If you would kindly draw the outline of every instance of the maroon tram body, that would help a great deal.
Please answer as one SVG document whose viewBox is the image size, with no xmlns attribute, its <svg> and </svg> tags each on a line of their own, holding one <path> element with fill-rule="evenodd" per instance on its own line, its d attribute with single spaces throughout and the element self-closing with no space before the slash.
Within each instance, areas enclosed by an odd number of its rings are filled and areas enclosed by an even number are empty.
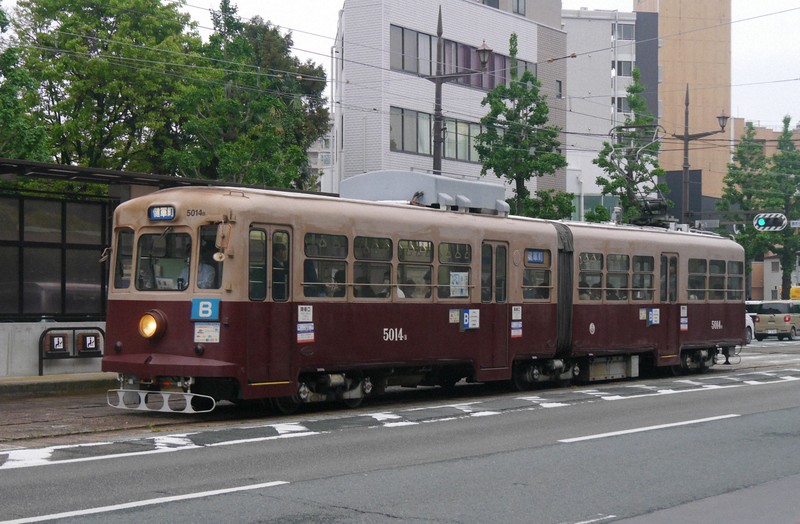
<svg viewBox="0 0 800 524">
<path fill-rule="evenodd" d="M 200 187 L 167 189 L 123 203 L 116 209 L 107 322 L 107 349 L 101 369 L 120 373 L 121 388 L 109 391 L 109 404 L 119 408 L 208 411 L 219 401 L 270 400 L 285 412 L 304 402 L 339 399 L 352 406 L 392 385 L 451 385 L 464 378 L 473 381 L 507 381 L 520 390 L 540 381 L 603 380 L 638 376 L 640 367 L 704 370 L 744 342 L 744 253 L 736 242 L 714 235 L 654 228 L 562 222 L 464 213 L 406 205 L 369 202 L 314 195 L 250 189 Z"/>
</svg>

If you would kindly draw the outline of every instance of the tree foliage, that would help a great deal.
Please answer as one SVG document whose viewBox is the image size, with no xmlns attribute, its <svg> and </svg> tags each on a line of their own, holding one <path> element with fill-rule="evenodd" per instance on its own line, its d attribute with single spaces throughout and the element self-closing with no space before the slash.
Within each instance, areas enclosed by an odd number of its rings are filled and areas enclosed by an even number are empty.
<svg viewBox="0 0 800 524">
<path fill-rule="evenodd" d="M 735 223 L 735 239 L 745 248 L 746 260 L 751 261 L 769 252 L 776 254 L 780 260 L 782 271 L 782 281 L 781 298 L 788 299 L 791 286 L 791 275 L 796 265 L 797 253 L 800 248 L 800 238 L 790 226 L 779 232 L 763 232 L 755 230 L 752 221 L 755 214 L 762 212 L 780 212 L 791 218 L 800 216 L 800 152 L 795 147 L 790 126 L 791 117 L 787 116 L 783 118 L 783 130 L 778 141 L 778 151 L 771 157 L 766 157 L 763 152 L 763 145 L 756 140 L 752 124 L 748 124 L 745 132 L 734 153 L 734 161 L 728 167 L 728 172 L 724 179 L 723 195 L 717 208 L 725 212 L 729 220 Z"/>
<path fill-rule="evenodd" d="M 310 61 L 303 63 L 291 56 L 292 39 L 259 18 L 241 21 L 231 0 L 221 0 L 219 11 L 213 11 L 214 32 L 204 44 L 187 14 L 180 11 L 183 0 L 19 0 L 13 21 L 18 36 L 19 68 L 29 73 L 31 89 L 19 81 L 16 88 L 32 130 L 47 129 L 45 158 L 64 164 L 168 174 L 282 187 L 299 186 L 306 182 L 307 147 L 328 130 L 328 115 L 323 94 L 326 85 L 324 69 Z M 2 87 L 14 88 L 5 74 Z M 33 158 L 33 153 L 18 156 Z"/>
<path fill-rule="evenodd" d="M 481 175 L 486 175 L 491 169 L 498 178 L 506 178 L 514 189 L 515 197 L 510 204 L 515 213 L 535 212 L 540 206 L 527 203 L 530 193 L 525 184 L 534 176 L 553 175 L 559 169 L 566 167 L 567 163 L 563 155 L 557 151 L 560 145 L 558 140 L 559 128 L 547 125 L 549 112 L 545 96 L 540 93 L 540 84 L 531 71 L 526 70 L 519 77 L 517 63 L 517 34 L 511 34 L 510 41 L 511 71 L 509 84 L 498 85 L 488 93 L 481 104 L 488 107 L 490 111 L 480 120 L 486 130 L 476 137 L 476 149 L 483 166 Z"/>
<path fill-rule="evenodd" d="M 646 101 L 642 94 L 646 88 L 640 81 L 640 70 L 633 69 L 633 82 L 627 88 L 627 98 L 631 113 L 625 120 L 624 124 L 614 129 L 613 142 L 605 142 L 603 148 L 593 162 L 600 167 L 608 176 L 598 176 L 596 182 L 601 189 L 601 194 L 616 196 L 619 200 L 623 222 L 630 223 L 652 222 L 670 206 L 663 196 L 667 191 L 666 184 L 657 182 L 659 177 L 665 174 L 658 164 L 659 143 L 657 139 L 658 128 L 655 118 L 648 111 Z"/>
</svg>

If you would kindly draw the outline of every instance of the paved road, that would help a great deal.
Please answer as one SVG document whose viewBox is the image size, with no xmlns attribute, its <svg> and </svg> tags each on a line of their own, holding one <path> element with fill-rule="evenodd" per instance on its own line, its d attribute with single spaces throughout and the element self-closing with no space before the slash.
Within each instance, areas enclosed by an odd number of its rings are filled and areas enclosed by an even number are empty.
<svg viewBox="0 0 800 524">
<path fill-rule="evenodd" d="M 183 427 L 200 428 L 236 424 L 246 425 L 254 420 L 263 422 L 273 420 L 279 423 L 283 419 L 267 411 L 254 408 L 246 409 L 237 406 L 222 404 L 212 414 L 192 415 L 133 412 L 118 410 L 107 406 L 105 393 L 95 390 L 86 393 L 72 392 L 48 394 L 44 391 L 34 395 L 5 395 L 0 387 L 0 451 L 17 447 L 42 446 L 82 442 L 96 439 L 98 434 L 111 433 L 122 435 L 146 432 L 160 432 Z M 706 377 L 773 368 L 800 369 L 800 342 L 765 340 L 745 347 L 739 358 L 733 358 L 730 366 L 716 366 Z M 455 403 L 475 396 L 489 396 L 508 393 L 503 387 L 459 386 L 454 396 L 444 397 L 436 387 L 398 393 L 367 403 L 363 409 L 372 410 L 398 403 L 424 402 L 434 398 L 446 399 Z M 571 395 L 573 391 L 588 389 L 580 385 L 564 390 L 546 390 L 548 395 Z M 341 409 L 340 407 L 315 405 L 308 411 L 319 414 Z M 643 381 L 622 381 L 614 384 L 627 386 Z M 689 374 L 686 379 L 698 376 Z"/>
</svg>

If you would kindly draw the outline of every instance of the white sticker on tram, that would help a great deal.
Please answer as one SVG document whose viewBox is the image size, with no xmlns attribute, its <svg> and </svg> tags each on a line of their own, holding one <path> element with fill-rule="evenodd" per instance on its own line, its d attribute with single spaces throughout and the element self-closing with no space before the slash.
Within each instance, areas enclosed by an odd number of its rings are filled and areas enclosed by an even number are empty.
<svg viewBox="0 0 800 524">
<path fill-rule="evenodd" d="M 4 521 L 0 521 L 0 524 L 20 524 L 46 521 L 50 520 L 83 516 L 110 512 L 134 508 L 168 503 L 207 497 L 245 491 L 274 487 L 289 484 L 287 481 L 274 481 L 263 483 L 208 491 L 181 495 L 164 497 L 101 507 L 26 518 Z"/>
<path fill-rule="evenodd" d="M 561 443 L 571 443 L 617 436 L 669 428 L 722 420 L 742 416 L 738 414 L 729 414 L 716 417 L 712 417 L 674 423 L 658 425 L 619 431 L 572 438 L 557 440 Z"/>
</svg>

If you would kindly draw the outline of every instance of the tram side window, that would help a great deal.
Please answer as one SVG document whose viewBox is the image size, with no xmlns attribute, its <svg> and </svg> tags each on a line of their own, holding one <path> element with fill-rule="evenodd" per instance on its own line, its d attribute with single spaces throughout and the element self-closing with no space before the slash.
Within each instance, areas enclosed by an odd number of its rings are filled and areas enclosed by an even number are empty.
<svg viewBox="0 0 800 524">
<path fill-rule="evenodd" d="M 607 284 L 606 297 L 607 300 L 618 301 L 627 300 L 628 296 L 628 278 L 630 266 L 630 259 L 628 255 L 618 254 L 609 254 L 607 258 L 607 271 L 606 280 Z"/>
<path fill-rule="evenodd" d="M 306 258 L 304 262 L 303 282 L 304 296 L 309 297 L 345 297 L 347 288 L 346 269 L 346 259 L 348 252 L 348 242 L 346 236 L 329 234 L 307 233 L 304 239 L 304 251 Z"/>
<path fill-rule="evenodd" d="M 465 298 L 469 297 L 470 279 L 470 265 L 472 260 L 471 245 L 461 243 L 447 243 L 443 242 L 439 244 L 439 265 L 437 285 L 439 298 Z M 491 291 L 491 278 L 488 285 Z"/>
<path fill-rule="evenodd" d="M 275 231 L 272 236 L 272 297 L 273 301 L 281 302 L 288 300 L 289 292 L 290 258 L 289 256 L 290 250 L 289 233 L 285 231 Z"/>
<path fill-rule="evenodd" d="M 709 261 L 709 289 L 708 296 L 709 300 L 723 300 L 725 297 L 726 262 L 723 260 L 712 260 Z"/>
<path fill-rule="evenodd" d="M 654 287 L 654 257 L 650 256 L 633 256 L 632 294 L 632 300 L 652 300 Z"/>
<path fill-rule="evenodd" d="M 249 252 L 248 256 L 249 276 L 249 300 L 265 300 L 267 293 L 266 268 L 267 253 L 266 236 L 266 231 L 259 229 L 252 229 L 249 233 Z"/>
<path fill-rule="evenodd" d="M 743 291 L 744 287 L 744 263 L 739 261 L 727 261 L 727 296 L 728 300 L 735 300 L 739 301 L 743 299 L 744 295 Z"/>
<path fill-rule="evenodd" d="M 385 281 L 391 274 L 391 261 L 393 253 L 393 243 L 391 239 L 385 238 L 356 236 L 354 240 L 353 248 L 356 261 L 354 265 L 354 276 L 353 293 L 356 298 L 385 298 L 389 296 L 389 282 Z"/>
<path fill-rule="evenodd" d="M 133 246 L 134 232 L 129 229 L 119 230 L 117 237 L 117 250 L 114 265 L 114 287 L 118 289 L 128 289 L 130 286 L 133 267 Z"/>
<path fill-rule="evenodd" d="M 525 249 L 525 267 L 523 275 L 523 299 L 528 300 L 550 299 L 551 266 L 551 254 L 550 250 L 535 249 Z"/>
<path fill-rule="evenodd" d="M 433 256 L 433 242 L 424 240 L 409 240 L 405 239 L 398 242 L 397 288 L 396 294 L 398 298 L 430 298 L 432 289 L 431 279 Z"/>
<path fill-rule="evenodd" d="M 593 253 L 585 252 L 580 254 L 579 259 L 579 275 L 578 286 L 579 298 L 582 300 L 601 300 L 601 289 L 603 286 L 603 278 L 604 256 L 602 253 Z"/>
<path fill-rule="evenodd" d="M 690 258 L 688 262 L 688 290 L 689 300 L 705 300 L 706 296 L 707 280 L 707 261 L 703 259 Z"/>
</svg>

